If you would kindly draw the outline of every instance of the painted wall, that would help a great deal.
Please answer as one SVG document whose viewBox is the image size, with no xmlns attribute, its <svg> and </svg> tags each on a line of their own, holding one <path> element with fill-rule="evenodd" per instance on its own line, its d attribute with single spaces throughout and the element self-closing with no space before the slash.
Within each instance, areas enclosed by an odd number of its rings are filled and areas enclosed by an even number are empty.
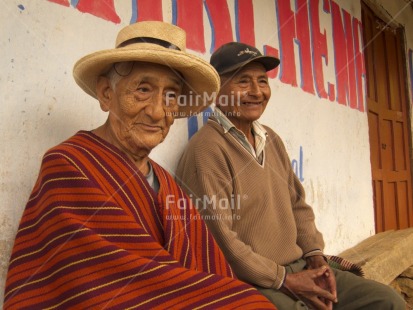
<svg viewBox="0 0 413 310">
<path fill-rule="evenodd" d="M 100 125 L 107 118 L 96 102 L 77 87 L 72 77 L 72 65 L 82 56 L 93 51 L 113 47 L 117 32 L 124 26 L 138 20 L 156 19 L 175 23 L 187 30 L 189 51 L 208 60 L 211 52 L 226 41 L 238 40 L 254 45 L 266 53 L 280 57 L 282 65 L 271 73 L 272 98 L 261 120 L 279 133 L 283 137 L 294 168 L 307 191 L 307 200 L 314 208 L 319 229 L 324 233 L 327 253 L 336 254 L 373 234 L 374 226 L 367 116 L 365 110 L 365 85 L 361 33 L 361 12 L 359 0 L 149 0 L 114 1 L 110 0 L 39 0 L 35 2 L 26 0 L 7 0 L 0 11 L 0 69 L 0 132 L 2 144 L 0 158 L 0 306 L 8 259 L 21 214 L 36 178 L 42 156 L 46 150 L 81 129 L 90 130 Z M 188 139 L 203 123 L 205 115 L 177 121 L 164 142 L 153 151 L 152 157 L 172 173 Z M 410 76 L 409 89 L 413 93 L 413 31 L 413 10 L 403 1 L 370 0 L 372 4 L 383 10 L 406 28 L 406 64 Z"/>
</svg>

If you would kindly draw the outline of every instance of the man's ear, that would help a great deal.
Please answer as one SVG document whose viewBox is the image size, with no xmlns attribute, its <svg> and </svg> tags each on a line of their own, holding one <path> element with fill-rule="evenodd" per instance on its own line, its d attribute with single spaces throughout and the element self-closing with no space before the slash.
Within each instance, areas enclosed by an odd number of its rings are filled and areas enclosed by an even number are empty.
<svg viewBox="0 0 413 310">
<path fill-rule="evenodd" d="M 113 92 L 109 78 L 108 78 L 104 76 L 99 76 L 97 81 L 96 88 L 96 92 L 101 108 L 104 112 L 108 112 L 113 98 Z"/>
</svg>

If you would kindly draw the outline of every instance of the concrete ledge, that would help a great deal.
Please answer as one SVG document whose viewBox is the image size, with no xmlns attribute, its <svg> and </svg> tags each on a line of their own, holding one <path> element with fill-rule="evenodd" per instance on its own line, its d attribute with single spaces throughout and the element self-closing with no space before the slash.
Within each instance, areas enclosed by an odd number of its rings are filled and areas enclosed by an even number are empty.
<svg viewBox="0 0 413 310">
<path fill-rule="evenodd" d="M 413 264 L 413 227 L 408 229 L 393 231 L 388 231 L 374 235 L 338 255 L 362 267 L 366 278 L 375 280 L 384 284 L 388 285 L 396 278 Z"/>
</svg>

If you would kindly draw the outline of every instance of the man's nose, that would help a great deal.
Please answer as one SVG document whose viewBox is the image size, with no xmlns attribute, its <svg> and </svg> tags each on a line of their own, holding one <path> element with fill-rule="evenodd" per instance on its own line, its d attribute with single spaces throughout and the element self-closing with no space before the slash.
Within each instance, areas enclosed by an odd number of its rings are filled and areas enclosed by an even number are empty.
<svg viewBox="0 0 413 310">
<path fill-rule="evenodd" d="M 153 98 L 152 103 L 147 105 L 145 109 L 146 114 L 151 117 L 152 120 L 157 121 L 161 120 L 165 117 L 164 100 L 162 93 L 160 93 L 153 96 Z"/>
<path fill-rule="evenodd" d="M 253 80 L 252 82 L 251 80 L 250 86 L 248 91 L 248 95 L 255 96 L 260 96 L 262 93 L 262 91 L 259 85 L 258 81 Z"/>
</svg>

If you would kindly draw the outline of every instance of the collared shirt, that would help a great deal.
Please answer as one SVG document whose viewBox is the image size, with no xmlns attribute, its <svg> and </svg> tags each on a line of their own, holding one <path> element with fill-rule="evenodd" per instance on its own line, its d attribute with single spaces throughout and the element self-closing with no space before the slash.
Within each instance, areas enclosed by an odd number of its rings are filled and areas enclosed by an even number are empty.
<svg viewBox="0 0 413 310">
<path fill-rule="evenodd" d="M 219 108 L 215 108 L 213 115 L 211 118 L 220 124 L 223 128 L 225 133 L 230 133 L 250 154 L 254 156 L 257 161 L 262 165 L 263 159 L 263 151 L 265 146 L 267 133 L 266 129 L 257 121 L 252 122 L 252 132 L 254 137 L 255 143 L 255 149 L 249 142 L 247 138 L 244 133 L 236 128 L 236 127 Z"/>
<path fill-rule="evenodd" d="M 153 170 L 152 166 L 148 161 L 149 170 L 148 174 L 145 176 L 149 184 L 156 193 L 158 193 L 160 185 L 159 186 L 159 181 Z"/>
</svg>

